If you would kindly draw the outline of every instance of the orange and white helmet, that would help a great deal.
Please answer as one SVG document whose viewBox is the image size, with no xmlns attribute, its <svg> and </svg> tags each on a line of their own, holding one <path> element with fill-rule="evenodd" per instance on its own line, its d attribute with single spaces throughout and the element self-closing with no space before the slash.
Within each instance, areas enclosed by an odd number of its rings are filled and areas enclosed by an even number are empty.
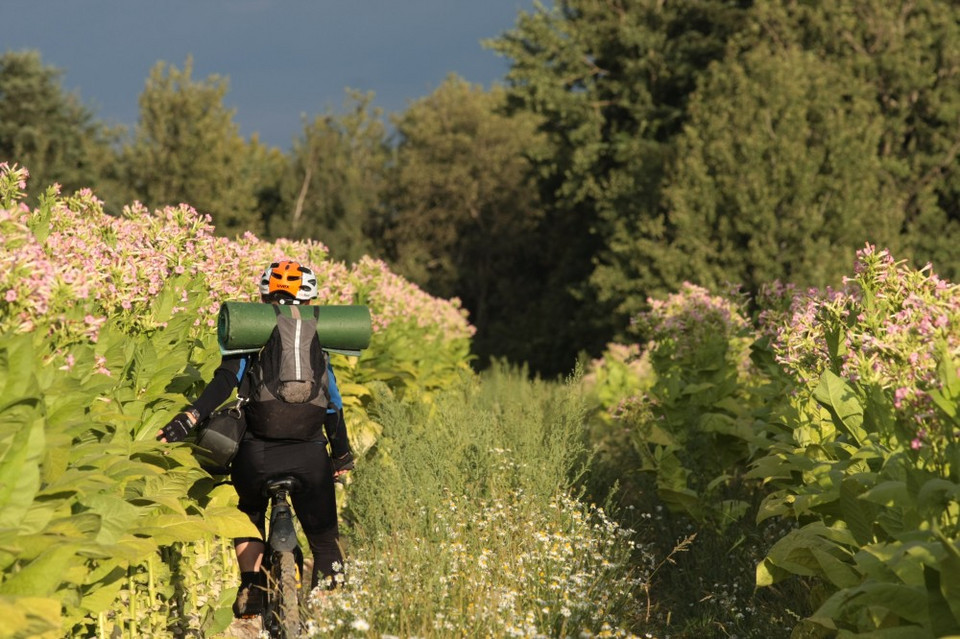
<svg viewBox="0 0 960 639">
<path fill-rule="evenodd" d="M 318 293 L 318 284 L 316 276 L 311 269 L 296 262 L 287 260 L 272 263 L 264 271 L 259 285 L 261 296 L 266 299 L 281 301 L 288 300 L 294 303 L 304 303 L 316 298 Z"/>
</svg>

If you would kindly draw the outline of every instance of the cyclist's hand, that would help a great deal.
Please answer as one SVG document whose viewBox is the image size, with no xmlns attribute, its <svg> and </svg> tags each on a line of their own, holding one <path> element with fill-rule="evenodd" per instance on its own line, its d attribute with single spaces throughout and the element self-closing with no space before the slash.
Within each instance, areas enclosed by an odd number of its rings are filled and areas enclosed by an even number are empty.
<svg viewBox="0 0 960 639">
<path fill-rule="evenodd" d="M 333 459 L 334 478 L 339 479 L 355 467 L 353 456 L 351 452 L 347 452 L 341 457 Z"/>
<path fill-rule="evenodd" d="M 184 412 L 178 414 L 165 426 L 157 432 L 156 436 L 157 440 L 167 442 L 178 442 L 184 440 L 195 422 L 194 416 Z"/>
</svg>

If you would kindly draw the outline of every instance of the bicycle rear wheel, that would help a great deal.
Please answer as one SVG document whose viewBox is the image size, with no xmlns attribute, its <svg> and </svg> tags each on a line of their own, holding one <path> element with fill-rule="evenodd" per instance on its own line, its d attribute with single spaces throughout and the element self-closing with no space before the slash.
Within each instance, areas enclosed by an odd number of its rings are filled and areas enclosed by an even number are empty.
<svg viewBox="0 0 960 639">
<path fill-rule="evenodd" d="M 285 639 L 293 639 L 299 637 L 301 628 L 300 619 L 299 594 L 300 578 L 297 563 L 293 552 L 284 552 L 279 554 L 279 559 L 277 567 L 277 587 L 279 592 L 278 611 L 280 618 L 280 623 Z"/>
<path fill-rule="evenodd" d="M 301 634 L 300 613 L 298 595 L 300 580 L 300 569 L 295 555 L 291 552 L 275 552 L 266 556 L 264 565 L 268 575 L 267 592 L 267 601 L 262 618 L 264 630 L 271 639 L 297 639 Z"/>
</svg>

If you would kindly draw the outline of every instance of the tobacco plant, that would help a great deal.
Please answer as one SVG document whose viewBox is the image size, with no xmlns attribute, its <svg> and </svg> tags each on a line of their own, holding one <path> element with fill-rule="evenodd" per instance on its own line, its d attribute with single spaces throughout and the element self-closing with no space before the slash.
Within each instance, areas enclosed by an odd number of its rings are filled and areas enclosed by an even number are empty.
<svg viewBox="0 0 960 639">
<path fill-rule="evenodd" d="M 109 217 L 91 190 L 63 195 L 54 184 L 32 210 L 23 203 L 27 169 L 0 163 L 0 464 L 0 612 L 5 613 L 2 637 L 121 636 L 212 634 L 229 622 L 235 570 L 226 539 L 255 533 L 235 507 L 235 493 L 202 469 L 189 444 L 163 445 L 154 440 L 155 432 L 203 388 L 219 361 L 215 324 L 220 301 L 256 299 L 257 272 L 272 260 L 289 256 L 314 265 L 322 284 L 321 303 L 368 304 L 375 323 L 372 344 L 360 358 L 337 357 L 338 373 L 354 441 L 361 453 L 375 442 L 380 428 L 365 411 L 376 383 L 399 396 L 411 388 L 436 389 L 468 368 L 466 354 L 472 330 L 458 304 L 436 299 L 389 273 L 380 262 L 366 258 L 352 268 L 326 260 L 326 248 L 317 242 L 264 242 L 250 235 L 232 240 L 215 237 L 209 219 L 185 205 L 151 212 L 134 203 L 119 217 Z"/>
<path fill-rule="evenodd" d="M 764 444 L 759 395 L 763 380 L 751 366 L 750 349 L 755 337 L 740 300 L 713 295 L 701 287 L 686 283 L 679 292 L 662 300 L 651 300 L 651 309 L 636 319 L 649 339 L 647 350 L 652 376 L 648 388 L 620 402 L 616 415 L 631 428 L 633 447 L 638 451 L 643 470 L 655 473 L 658 496 L 672 509 L 688 514 L 696 520 L 721 530 L 744 515 L 748 504 L 730 488 L 741 482 L 750 462 Z"/>
<path fill-rule="evenodd" d="M 796 518 L 804 525 L 777 542 L 757 571 L 758 585 L 770 585 L 792 574 L 818 577 L 829 585 L 831 594 L 807 623 L 848 636 L 864 635 L 897 626 L 897 637 L 941 636 L 960 633 L 960 473 L 957 366 L 960 362 L 960 287 L 941 279 L 927 267 L 915 271 L 886 252 L 869 246 L 859 252 L 855 273 L 842 290 L 796 295 L 787 314 L 765 324 L 772 334 L 772 353 L 786 374 L 782 380 L 788 401 L 778 438 L 752 472 L 775 487 L 761 509 L 760 520 L 775 516 Z"/>
</svg>

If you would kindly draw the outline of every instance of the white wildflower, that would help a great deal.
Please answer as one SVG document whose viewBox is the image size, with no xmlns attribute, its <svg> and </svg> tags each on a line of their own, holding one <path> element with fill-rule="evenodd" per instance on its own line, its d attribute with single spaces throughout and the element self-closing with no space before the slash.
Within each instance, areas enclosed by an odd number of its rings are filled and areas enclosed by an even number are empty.
<svg viewBox="0 0 960 639">
<path fill-rule="evenodd" d="M 368 622 L 363 619 L 355 619 L 351 624 L 351 628 L 358 631 L 364 632 L 369 630 L 370 626 Z"/>
</svg>

